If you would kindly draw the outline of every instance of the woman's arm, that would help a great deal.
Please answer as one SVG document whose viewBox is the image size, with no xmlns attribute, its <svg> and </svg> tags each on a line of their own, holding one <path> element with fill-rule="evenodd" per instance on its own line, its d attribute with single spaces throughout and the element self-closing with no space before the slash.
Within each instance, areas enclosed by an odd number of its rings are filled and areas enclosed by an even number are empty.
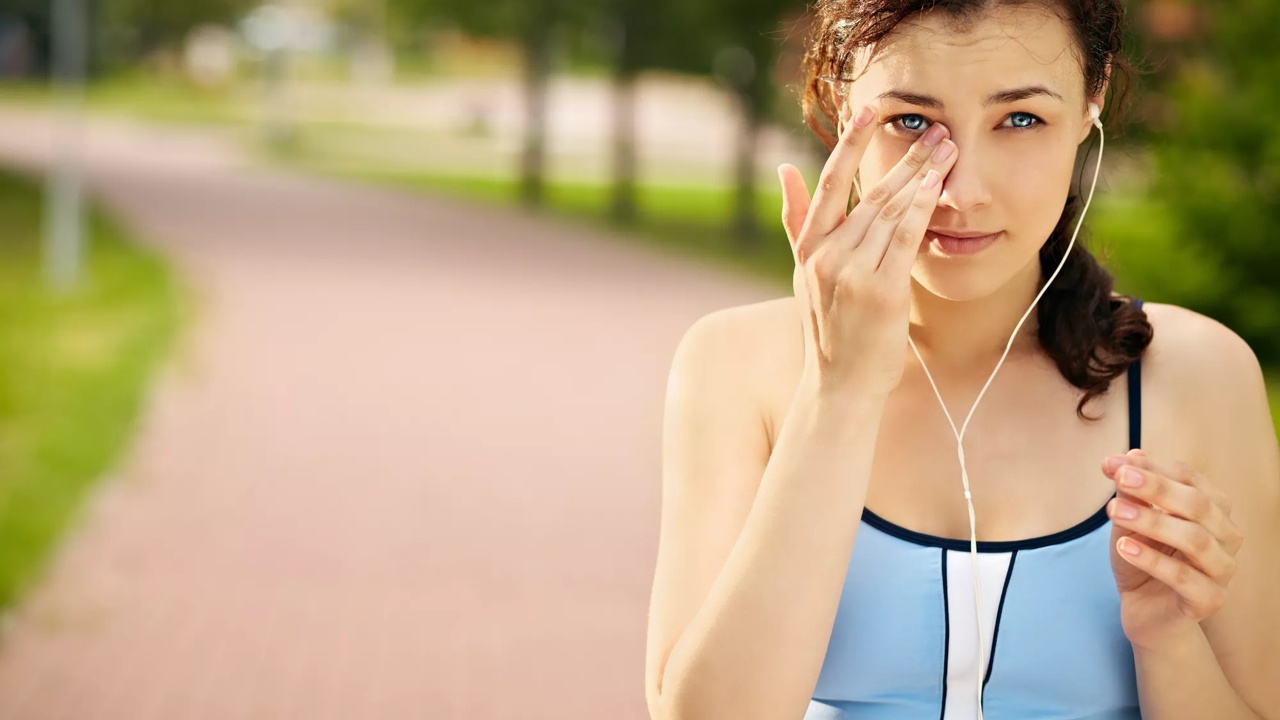
<svg viewBox="0 0 1280 720">
<path fill-rule="evenodd" d="M 1185 382 L 1170 384 L 1184 392 L 1178 400 L 1185 421 L 1197 424 L 1197 447 L 1192 450 L 1191 464 L 1231 498 L 1231 518 L 1245 539 L 1236 557 L 1237 567 L 1222 608 L 1199 624 L 1198 629 L 1160 650 L 1134 652 L 1144 719 L 1171 720 L 1210 718 L 1225 720 L 1280 720 L 1280 564 L 1280 449 L 1267 403 L 1264 380 L 1256 355 L 1238 335 L 1218 322 L 1183 309 L 1175 309 L 1180 322 L 1165 324 L 1172 349 L 1164 354 Z"/>
<path fill-rule="evenodd" d="M 866 494 L 884 403 L 883 397 L 845 395 L 834 397 L 809 386 L 798 388 L 771 455 L 758 403 L 751 402 L 743 374 L 753 350 L 729 317 L 712 315 L 695 325 L 682 340 L 671 368 L 664 425 L 663 515 L 650 618 L 646 697 L 654 720 L 791 719 L 804 715 L 824 660 Z"/>
</svg>

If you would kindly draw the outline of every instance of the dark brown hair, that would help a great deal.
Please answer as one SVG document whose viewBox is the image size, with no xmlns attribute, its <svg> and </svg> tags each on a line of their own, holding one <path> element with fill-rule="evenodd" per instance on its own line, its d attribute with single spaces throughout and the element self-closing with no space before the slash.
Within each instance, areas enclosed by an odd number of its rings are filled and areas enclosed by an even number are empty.
<svg viewBox="0 0 1280 720">
<path fill-rule="evenodd" d="M 1039 5 L 1058 15 L 1075 35 L 1077 56 L 1082 66 L 1086 99 L 1095 96 L 1107 82 L 1111 98 L 1105 105 L 1103 123 L 1120 127 L 1130 99 L 1129 82 L 1133 69 L 1121 51 L 1126 18 L 1123 0 L 818 0 L 811 10 L 814 17 L 803 60 L 803 113 L 806 122 L 830 151 L 835 145 L 839 102 L 834 85 L 823 77 L 846 78 L 863 48 L 871 50 L 870 57 L 899 24 L 931 9 L 942 12 L 953 30 L 964 32 L 988 11 L 1003 6 Z M 1037 305 L 1038 339 L 1065 379 L 1085 392 L 1077 407 L 1078 417 L 1093 421 L 1082 410 L 1092 398 L 1106 393 L 1110 385 L 1148 346 L 1154 332 L 1143 311 L 1131 303 L 1132 298 L 1112 298 L 1114 278 L 1083 245 L 1083 230 L 1062 268 Z M 1082 203 L 1079 192 L 1069 194 L 1060 219 L 1039 254 L 1043 280 L 1061 263 Z"/>
</svg>

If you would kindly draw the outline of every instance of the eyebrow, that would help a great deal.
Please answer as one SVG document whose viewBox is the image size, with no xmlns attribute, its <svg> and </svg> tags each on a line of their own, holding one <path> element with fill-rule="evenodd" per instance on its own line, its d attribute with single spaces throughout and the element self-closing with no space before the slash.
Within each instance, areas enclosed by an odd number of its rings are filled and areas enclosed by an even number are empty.
<svg viewBox="0 0 1280 720">
<path fill-rule="evenodd" d="M 1042 85 L 1034 85 L 1000 91 L 989 96 L 984 103 L 984 107 L 1017 101 L 1041 95 L 1052 97 L 1065 102 L 1061 95 Z M 945 110 L 944 102 L 932 96 L 898 90 L 891 90 L 879 95 L 876 99 L 894 99 L 907 103 L 930 108 L 940 111 Z"/>
</svg>

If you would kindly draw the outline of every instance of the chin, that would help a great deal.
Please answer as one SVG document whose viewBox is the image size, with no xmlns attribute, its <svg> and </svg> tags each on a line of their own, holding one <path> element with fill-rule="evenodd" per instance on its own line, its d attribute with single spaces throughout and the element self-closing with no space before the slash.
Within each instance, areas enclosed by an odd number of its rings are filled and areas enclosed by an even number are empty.
<svg viewBox="0 0 1280 720">
<path fill-rule="evenodd" d="M 1038 248 L 1029 249 L 1030 257 L 1023 257 L 1020 252 L 1016 258 L 1009 251 L 1015 246 L 1009 245 L 1002 248 L 993 247 L 984 253 L 980 262 L 951 263 L 951 258 L 934 258 L 922 253 L 918 258 L 912 273 L 913 280 L 932 295 L 955 302 L 966 302 L 979 300 L 994 294 L 1024 272 L 1034 272 L 1039 278 L 1040 268 Z"/>
</svg>

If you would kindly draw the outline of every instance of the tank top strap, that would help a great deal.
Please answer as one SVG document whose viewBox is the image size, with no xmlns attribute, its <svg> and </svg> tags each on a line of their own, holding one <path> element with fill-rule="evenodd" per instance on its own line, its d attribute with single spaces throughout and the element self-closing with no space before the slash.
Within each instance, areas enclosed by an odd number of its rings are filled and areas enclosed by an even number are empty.
<svg viewBox="0 0 1280 720">
<path fill-rule="evenodd" d="M 1128 370 L 1128 397 L 1129 419 L 1129 449 L 1141 448 L 1141 357 L 1133 359 Z M 1143 303 L 1143 299 L 1135 299 L 1134 306 L 1140 309 Z"/>
</svg>

